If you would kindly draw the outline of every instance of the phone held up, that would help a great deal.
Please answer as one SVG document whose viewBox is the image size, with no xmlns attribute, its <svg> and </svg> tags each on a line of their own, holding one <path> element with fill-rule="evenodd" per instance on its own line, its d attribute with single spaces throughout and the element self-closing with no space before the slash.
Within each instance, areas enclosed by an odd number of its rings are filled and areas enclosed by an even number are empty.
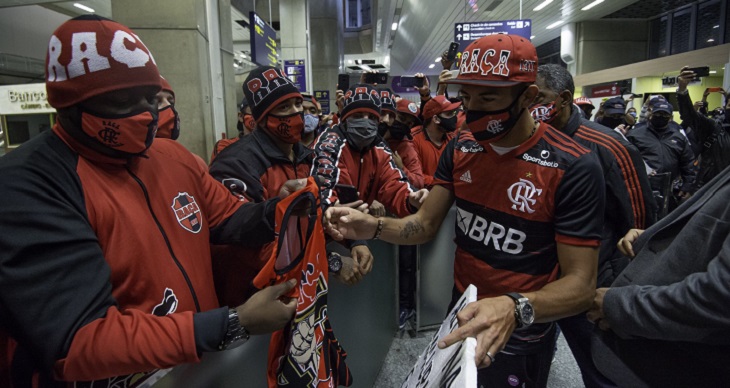
<svg viewBox="0 0 730 388">
<path fill-rule="evenodd" d="M 388 74 L 386 73 L 365 73 L 365 83 L 370 84 L 376 84 L 383 85 L 387 84 L 388 78 Z"/>
<path fill-rule="evenodd" d="M 401 76 L 400 81 L 400 86 L 405 88 L 406 87 L 416 87 L 418 88 L 423 87 L 424 83 L 424 78 L 422 77 L 410 76 Z"/>
<path fill-rule="evenodd" d="M 354 202 L 359 200 L 359 195 L 357 190 L 354 186 L 350 185 L 340 184 L 335 185 L 335 191 L 338 196 L 340 204 L 345 204 Z"/>
<path fill-rule="evenodd" d="M 338 78 L 337 85 L 338 89 L 341 90 L 345 91 L 349 89 L 349 78 L 350 78 L 348 74 L 338 74 Z"/>
<path fill-rule="evenodd" d="M 456 58 L 460 45 L 458 42 L 451 42 L 449 46 L 449 48 L 447 52 L 446 59 L 450 61 L 454 61 Z"/>
<path fill-rule="evenodd" d="M 698 78 L 702 77 L 706 77 L 710 75 L 710 70 L 709 66 L 703 66 L 705 67 L 701 67 L 691 68 L 687 70 L 694 72 L 696 77 Z"/>
</svg>

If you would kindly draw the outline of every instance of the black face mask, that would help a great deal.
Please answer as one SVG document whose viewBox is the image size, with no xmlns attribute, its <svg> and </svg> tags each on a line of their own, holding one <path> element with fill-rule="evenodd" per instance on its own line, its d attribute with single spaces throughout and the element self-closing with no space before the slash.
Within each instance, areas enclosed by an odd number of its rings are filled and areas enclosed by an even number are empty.
<svg viewBox="0 0 730 388">
<path fill-rule="evenodd" d="M 387 123 L 383 122 L 380 122 L 378 126 L 378 135 L 382 137 L 386 134 L 390 127 Z"/>
<path fill-rule="evenodd" d="M 621 125 L 626 123 L 624 118 L 623 118 L 602 117 L 600 121 L 600 124 L 612 129 L 613 129 Z"/>
<path fill-rule="evenodd" d="M 650 118 L 650 123 L 653 129 L 658 130 L 662 130 L 666 129 L 670 120 L 670 117 L 660 116 L 655 115 Z"/>
<path fill-rule="evenodd" d="M 439 125 L 441 129 L 448 133 L 452 132 L 456 130 L 457 116 L 458 115 L 455 115 L 450 118 L 444 118 L 440 116 L 438 116 L 440 123 Z"/>
<path fill-rule="evenodd" d="M 410 127 L 407 125 L 396 120 L 393 125 L 389 129 L 392 137 L 398 140 L 402 140 L 407 137 L 410 133 Z"/>
</svg>

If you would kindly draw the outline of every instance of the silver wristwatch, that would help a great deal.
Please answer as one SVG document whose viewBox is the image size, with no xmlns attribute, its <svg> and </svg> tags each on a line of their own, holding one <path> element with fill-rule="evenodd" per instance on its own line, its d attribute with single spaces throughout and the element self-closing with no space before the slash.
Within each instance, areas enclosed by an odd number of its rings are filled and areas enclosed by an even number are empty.
<svg viewBox="0 0 730 388">
<path fill-rule="evenodd" d="M 515 304 L 515 319 L 517 324 L 517 328 L 525 328 L 530 326 L 534 321 L 534 311 L 533 307 L 527 298 L 518 293 L 513 293 L 505 294 L 514 300 Z"/>
<path fill-rule="evenodd" d="M 228 324 L 226 333 L 223 340 L 219 343 L 218 350 L 224 350 L 231 349 L 241 345 L 249 339 L 249 332 L 241 325 L 237 310 L 230 307 L 228 317 Z"/>
</svg>

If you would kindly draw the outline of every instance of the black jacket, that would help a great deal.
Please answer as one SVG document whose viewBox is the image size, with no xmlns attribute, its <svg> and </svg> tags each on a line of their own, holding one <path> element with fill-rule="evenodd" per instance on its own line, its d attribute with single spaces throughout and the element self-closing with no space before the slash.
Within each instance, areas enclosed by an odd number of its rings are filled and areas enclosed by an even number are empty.
<svg viewBox="0 0 730 388">
<path fill-rule="evenodd" d="M 688 126 L 692 128 L 699 144 L 702 145 L 702 151 L 698 156 L 700 161 L 697 179 L 695 184 L 698 188 L 708 182 L 723 170 L 730 164 L 730 129 L 730 125 L 719 123 L 697 112 L 693 108 L 693 104 L 688 93 L 677 93 L 677 97 L 681 118 Z"/>
<path fill-rule="evenodd" d="M 606 202 L 598 269 L 598 286 L 608 286 L 628 263 L 628 259 L 622 256 L 615 245 L 631 228 L 645 229 L 655 222 L 656 205 L 654 201 L 643 161 L 638 150 L 615 131 L 594 122 L 584 119 L 580 109 L 573 106 L 570 118 L 561 131 L 583 146 L 589 149 L 598 156 L 604 175 L 606 191 Z"/>
<path fill-rule="evenodd" d="M 637 147 L 647 165 L 659 173 L 669 172 L 674 180 L 681 176 L 683 182 L 682 191 L 691 192 L 697 174 L 694 165 L 695 158 L 688 139 L 680 131 L 681 127 L 672 121 L 664 131 L 659 132 L 652 128 L 649 122 L 639 124 L 627 134 L 627 139 Z"/>
</svg>

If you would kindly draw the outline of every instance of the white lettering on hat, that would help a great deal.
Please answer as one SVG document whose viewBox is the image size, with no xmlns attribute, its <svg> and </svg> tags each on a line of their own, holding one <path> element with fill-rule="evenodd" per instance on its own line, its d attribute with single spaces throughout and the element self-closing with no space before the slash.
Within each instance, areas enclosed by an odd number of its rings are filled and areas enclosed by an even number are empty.
<svg viewBox="0 0 730 388">
<path fill-rule="evenodd" d="M 487 76 L 491 71 L 492 74 L 505 77 L 509 77 L 510 71 L 508 65 L 508 61 L 511 54 L 511 50 L 501 50 L 500 53 L 498 62 L 496 64 L 490 59 L 496 55 L 496 51 L 493 49 L 489 49 L 484 52 L 480 61 L 479 57 L 481 49 L 476 48 L 471 51 L 472 52 L 466 51 L 462 55 L 462 65 L 460 69 L 460 74 L 475 74 L 481 71 L 481 75 Z"/>
<path fill-rule="evenodd" d="M 276 69 L 268 69 L 262 73 L 262 78 L 252 78 L 246 85 L 251 93 L 254 101 L 250 101 L 254 106 L 258 106 L 269 94 L 280 87 L 290 84 L 293 85 L 293 83 L 286 75 L 283 71 Z"/>
<path fill-rule="evenodd" d="M 65 67 L 58 62 L 62 49 L 62 41 L 54 35 L 52 35 L 49 43 L 48 60 L 48 82 L 66 81 L 68 77 Z"/>
<path fill-rule="evenodd" d="M 519 66 L 519 70 L 523 72 L 535 72 L 535 67 L 536 61 L 532 60 L 521 59 L 520 62 Z"/>
<path fill-rule="evenodd" d="M 467 62 L 469 52 L 463 53 L 468 56 L 462 59 L 462 66 L 459 73 L 470 74 L 477 73 L 479 70 L 479 65 L 478 61 L 480 49 L 474 49 L 471 53 L 471 58 Z"/>
<path fill-rule="evenodd" d="M 150 57 L 145 51 L 139 48 L 130 51 L 125 46 L 124 41 L 127 40 L 132 43 L 136 43 L 136 39 L 128 33 L 121 30 L 115 32 L 111 45 L 111 56 L 118 62 L 126 64 L 129 68 L 142 67 L 149 61 Z"/>
<path fill-rule="evenodd" d="M 86 74 L 86 66 L 88 66 L 89 72 L 93 72 L 107 69 L 111 67 L 109 61 L 106 57 L 100 56 L 97 51 L 97 45 L 96 32 L 79 32 L 72 35 L 71 49 L 72 51 L 71 60 L 67 66 L 69 78 L 74 78 Z"/>
<path fill-rule="evenodd" d="M 508 77 L 510 72 L 508 65 L 508 60 L 512 52 L 508 50 L 501 50 L 500 55 L 499 61 L 497 65 L 493 71 L 493 74 Z"/>
</svg>

